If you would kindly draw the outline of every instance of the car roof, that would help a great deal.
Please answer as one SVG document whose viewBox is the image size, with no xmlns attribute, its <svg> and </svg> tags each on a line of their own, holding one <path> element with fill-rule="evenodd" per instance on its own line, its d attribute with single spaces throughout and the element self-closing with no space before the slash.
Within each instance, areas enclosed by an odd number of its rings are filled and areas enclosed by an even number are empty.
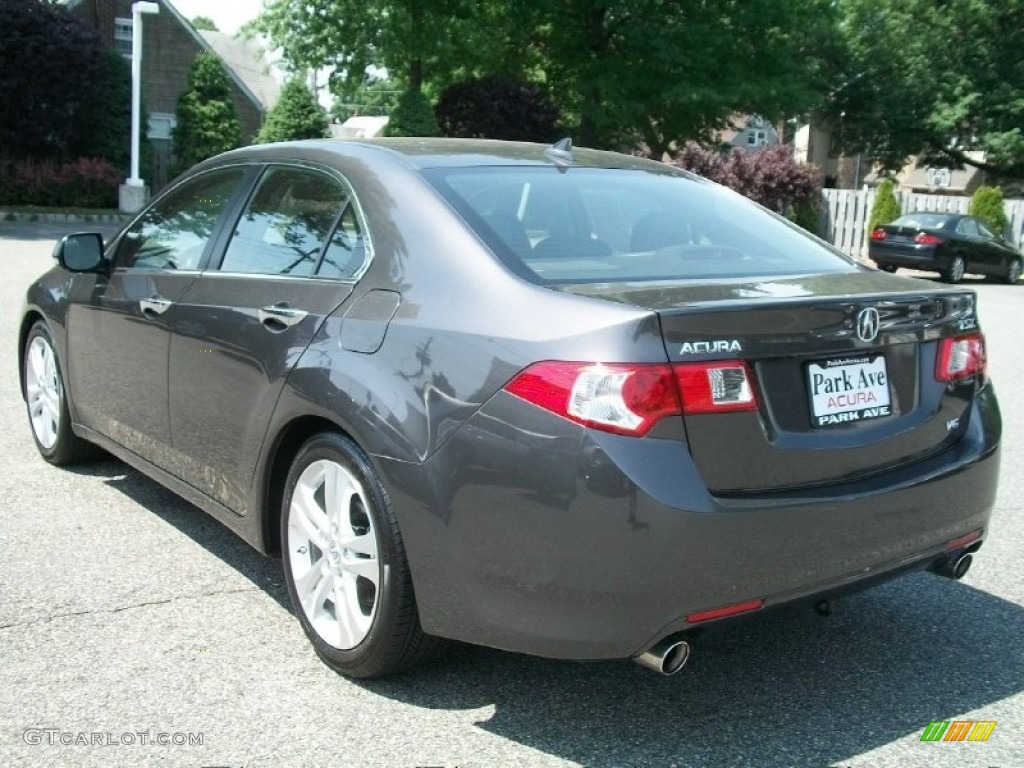
<svg viewBox="0 0 1024 768">
<path fill-rule="evenodd" d="M 501 166 L 549 166 L 559 164 L 558 160 L 548 152 L 553 146 L 536 143 L 475 139 L 395 137 L 391 138 L 354 138 L 320 139 L 252 146 L 236 150 L 220 157 L 237 156 L 244 153 L 251 159 L 261 154 L 265 159 L 286 159 L 294 153 L 302 154 L 303 150 L 336 155 L 362 154 L 367 150 L 381 152 L 415 169 L 446 167 Z M 663 163 L 613 152 L 581 148 L 572 148 L 570 163 L 562 163 L 574 167 L 640 169 L 654 172 L 690 175 L 675 167 Z"/>
</svg>

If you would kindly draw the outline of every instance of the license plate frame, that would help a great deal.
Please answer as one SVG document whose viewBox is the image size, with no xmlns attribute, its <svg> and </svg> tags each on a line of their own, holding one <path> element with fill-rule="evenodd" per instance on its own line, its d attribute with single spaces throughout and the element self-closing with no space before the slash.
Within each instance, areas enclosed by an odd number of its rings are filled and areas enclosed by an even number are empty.
<svg viewBox="0 0 1024 768">
<path fill-rule="evenodd" d="M 884 418 L 892 415 L 892 400 L 887 361 L 883 353 L 875 353 L 868 355 L 817 360 L 807 363 L 805 370 L 805 381 L 811 425 L 816 429 L 825 429 Z"/>
</svg>

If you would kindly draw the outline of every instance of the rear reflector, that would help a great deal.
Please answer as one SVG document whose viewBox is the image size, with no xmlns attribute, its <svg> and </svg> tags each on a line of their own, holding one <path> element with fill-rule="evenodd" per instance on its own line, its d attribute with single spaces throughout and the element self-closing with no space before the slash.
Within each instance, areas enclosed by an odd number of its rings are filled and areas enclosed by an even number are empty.
<svg viewBox="0 0 1024 768">
<path fill-rule="evenodd" d="M 936 380 L 949 382 L 979 374 L 984 374 L 987 364 L 984 336 L 979 333 L 941 339 L 936 361 Z"/>
<path fill-rule="evenodd" d="M 764 599 L 755 599 L 744 602 L 718 608 L 697 612 L 690 614 L 685 617 L 686 621 L 691 624 L 702 622 L 757 610 L 761 609 L 764 604 Z"/>
<path fill-rule="evenodd" d="M 925 245 L 939 245 L 944 242 L 942 238 L 934 235 L 923 233 L 921 233 L 915 236 L 914 241 L 916 244 Z"/>
<path fill-rule="evenodd" d="M 945 548 L 948 551 L 956 550 L 966 546 L 981 538 L 981 531 L 976 531 L 949 542 Z"/>
<path fill-rule="evenodd" d="M 742 361 L 714 361 L 714 362 L 683 364 L 674 366 L 685 414 L 695 414 L 737 411 L 752 411 L 758 408 L 751 382 L 751 376 L 747 364 Z"/>
<path fill-rule="evenodd" d="M 632 436 L 643 436 L 661 419 L 667 416 L 757 410 L 757 404 L 749 368 L 744 361 L 720 361 L 673 365 L 661 364 L 607 364 L 580 362 L 547 361 L 530 365 L 505 386 L 506 391 L 555 414 L 589 427 Z"/>
<path fill-rule="evenodd" d="M 870 234 L 871 240 L 876 241 L 883 241 L 887 238 L 887 233 L 883 230 L 879 228 L 875 228 Z"/>
</svg>

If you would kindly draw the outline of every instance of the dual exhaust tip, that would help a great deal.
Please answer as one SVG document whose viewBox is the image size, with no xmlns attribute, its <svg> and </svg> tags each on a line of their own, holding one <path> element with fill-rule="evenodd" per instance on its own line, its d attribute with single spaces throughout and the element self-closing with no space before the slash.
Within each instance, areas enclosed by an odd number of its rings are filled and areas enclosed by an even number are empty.
<svg viewBox="0 0 1024 768">
<path fill-rule="evenodd" d="M 690 657 L 691 647 L 687 639 L 677 636 L 671 636 L 660 641 L 643 653 L 633 658 L 638 664 L 666 676 L 674 675 L 684 667 Z"/>
<path fill-rule="evenodd" d="M 956 580 L 962 579 L 970 569 L 973 559 L 971 553 L 964 553 L 947 558 L 929 567 L 930 571 L 938 575 Z"/>
<path fill-rule="evenodd" d="M 686 664 L 690 658 L 691 648 L 689 641 L 684 637 L 677 635 L 665 638 L 634 658 L 635 662 L 664 676 L 671 676 L 679 672 Z M 929 570 L 939 575 L 956 580 L 962 579 L 970 569 L 973 559 L 971 554 L 966 552 L 946 559 L 932 565 Z"/>
</svg>

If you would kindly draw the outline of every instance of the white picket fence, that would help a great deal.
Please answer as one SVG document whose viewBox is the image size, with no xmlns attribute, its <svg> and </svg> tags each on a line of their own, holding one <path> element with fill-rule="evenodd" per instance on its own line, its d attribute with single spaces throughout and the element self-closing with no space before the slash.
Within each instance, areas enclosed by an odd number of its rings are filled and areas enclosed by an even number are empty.
<svg viewBox="0 0 1024 768">
<path fill-rule="evenodd" d="M 868 241 L 867 225 L 875 195 L 875 190 L 851 190 L 827 189 L 822 192 L 824 202 L 819 231 L 822 237 L 846 253 L 855 257 L 866 258 Z M 967 213 L 970 197 L 896 192 L 902 211 L 932 211 L 958 213 Z M 1020 249 L 1024 246 L 1024 198 L 1003 201 L 1009 223 L 1006 234 L 1007 238 Z"/>
</svg>

